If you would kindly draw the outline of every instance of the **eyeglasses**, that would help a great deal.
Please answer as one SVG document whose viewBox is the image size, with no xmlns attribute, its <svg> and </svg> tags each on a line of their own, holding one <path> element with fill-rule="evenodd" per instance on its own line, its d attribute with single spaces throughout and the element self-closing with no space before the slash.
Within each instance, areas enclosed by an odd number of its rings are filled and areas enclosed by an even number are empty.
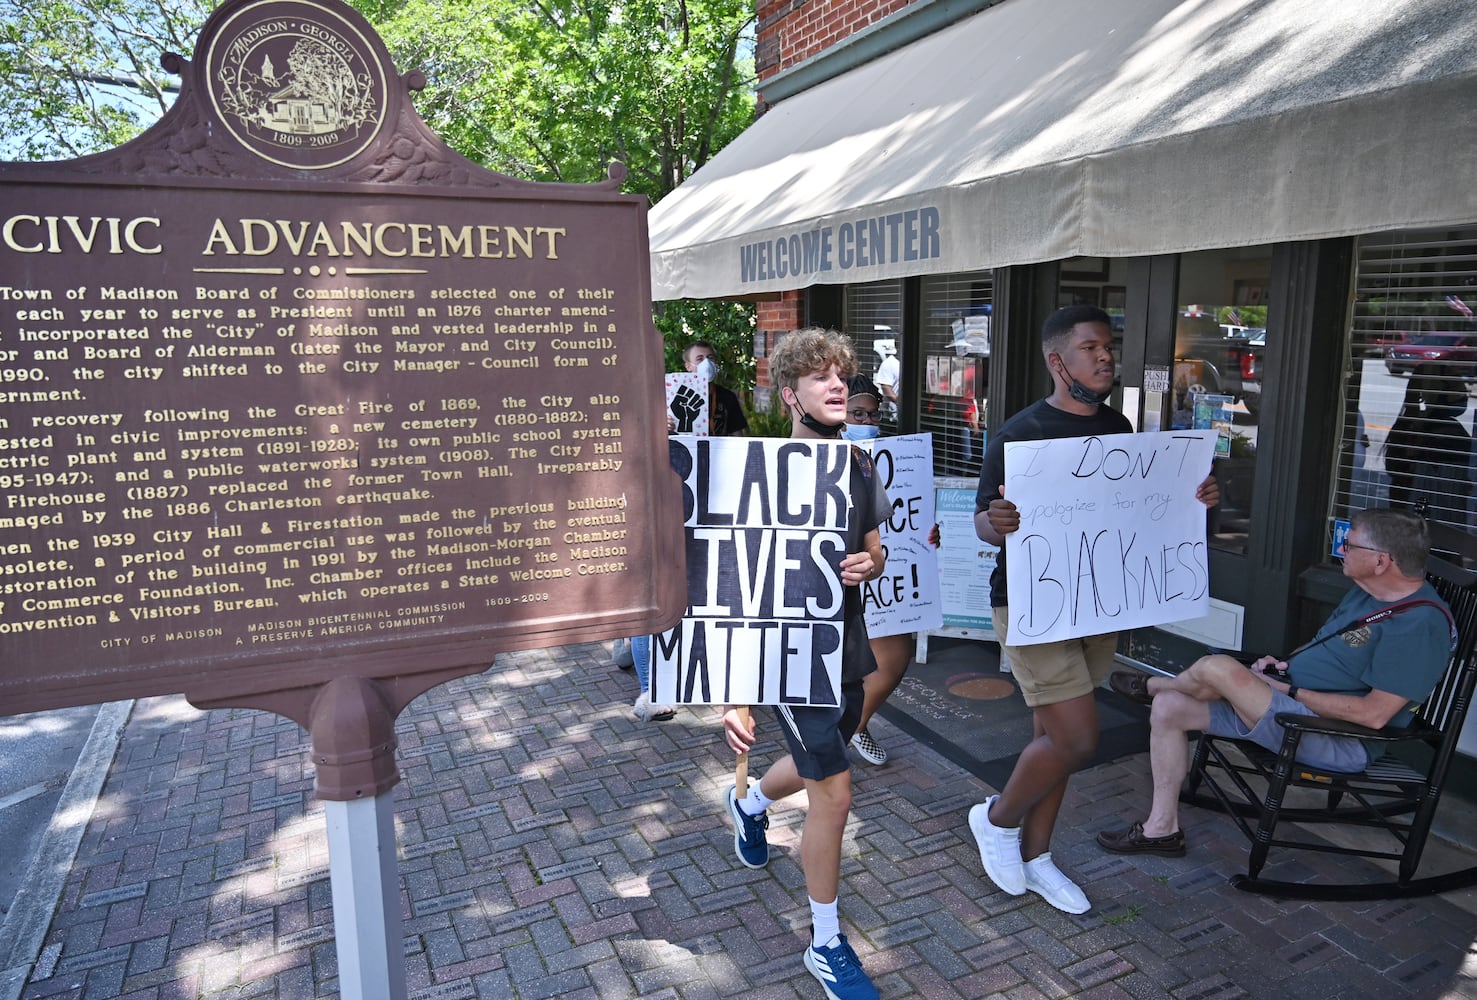
<svg viewBox="0 0 1477 1000">
<path fill-rule="evenodd" d="M 1352 549 L 1364 550 L 1379 553 L 1386 554 L 1386 550 L 1374 547 L 1349 542 L 1345 541 L 1343 545 L 1345 550 Z"/>
<path fill-rule="evenodd" d="M 859 407 L 848 410 L 848 414 L 854 422 L 876 422 L 879 417 L 879 411 L 876 409 L 863 408 Z"/>
</svg>

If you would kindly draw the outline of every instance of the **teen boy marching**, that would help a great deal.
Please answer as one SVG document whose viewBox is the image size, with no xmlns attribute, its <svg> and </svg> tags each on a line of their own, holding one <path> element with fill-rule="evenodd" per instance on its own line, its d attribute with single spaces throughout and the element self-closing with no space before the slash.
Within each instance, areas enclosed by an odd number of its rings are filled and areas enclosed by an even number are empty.
<svg viewBox="0 0 1477 1000">
<path fill-rule="evenodd" d="M 811 941 L 802 958 L 806 967 L 822 985 L 829 1000 L 878 1000 L 878 993 L 839 926 L 838 904 L 841 846 L 851 803 L 851 778 L 847 747 L 857 728 L 863 704 L 863 677 L 875 669 L 863 616 L 860 584 L 882 575 L 885 561 L 878 528 L 891 508 L 869 456 L 852 449 L 847 555 L 839 563 L 844 592 L 841 704 L 837 707 L 779 706 L 774 710 L 789 751 L 740 797 L 736 786 L 728 792 L 728 808 L 735 827 L 735 848 L 740 862 L 753 869 L 768 864 L 767 809 L 773 802 L 805 789 L 809 803 L 801 837 L 801 860 L 813 921 Z M 789 333 L 774 347 L 769 360 L 769 373 L 791 418 L 791 438 L 808 439 L 838 438 L 845 426 L 848 395 L 847 378 L 856 373 L 857 363 L 850 339 L 834 331 L 807 329 Z M 726 740 L 735 753 L 746 753 L 755 742 L 756 725 L 730 706 L 722 716 Z"/>
</svg>

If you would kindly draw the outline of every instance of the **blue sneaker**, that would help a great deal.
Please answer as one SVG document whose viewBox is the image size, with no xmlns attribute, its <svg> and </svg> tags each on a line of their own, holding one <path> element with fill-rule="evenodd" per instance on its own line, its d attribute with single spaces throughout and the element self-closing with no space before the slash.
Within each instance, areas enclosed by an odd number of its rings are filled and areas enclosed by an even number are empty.
<svg viewBox="0 0 1477 1000">
<path fill-rule="evenodd" d="M 741 863 L 752 869 L 762 869 L 767 865 L 769 854 L 766 836 L 768 824 L 767 812 L 756 816 L 748 816 L 739 805 L 736 796 L 736 786 L 732 786 L 727 794 L 728 807 L 735 827 L 735 852 Z"/>
<path fill-rule="evenodd" d="M 838 943 L 833 947 L 813 946 L 806 949 L 803 960 L 808 971 L 821 983 L 829 1000 L 880 1000 L 879 992 L 861 967 L 859 959 L 849 944 L 844 934 L 838 934 L 833 940 Z"/>
</svg>

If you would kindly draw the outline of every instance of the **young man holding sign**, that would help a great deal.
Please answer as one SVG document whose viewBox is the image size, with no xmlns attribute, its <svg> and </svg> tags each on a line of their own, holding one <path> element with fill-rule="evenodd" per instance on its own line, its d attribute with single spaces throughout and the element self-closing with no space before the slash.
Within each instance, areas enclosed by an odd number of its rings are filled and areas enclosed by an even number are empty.
<svg viewBox="0 0 1477 1000">
<path fill-rule="evenodd" d="M 1055 311 L 1043 325 L 1042 350 L 1054 383 L 1051 395 L 1014 415 L 991 437 L 982 466 L 976 501 L 975 527 L 979 538 L 1002 549 L 990 578 L 994 628 L 1028 707 L 1032 707 L 1034 738 L 1023 750 L 1002 792 L 971 808 L 968 819 L 988 877 L 1012 896 L 1034 891 L 1063 912 L 1084 913 L 1091 907 L 1085 893 L 1054 864 L 1049 845 L 1070 774 L 1088 764 L 1096 750 L 1099 729 L 1093 692 L 1114 666 L 1117 632 L 1036 644 L 1011 645 L 1005 537 L 1021 528 L 1018 507 L 1004 496 L 1006 443 L 1013 442 L 1128 434 L 1134 429 L 1126 417 L 1105 405 L 1115 378 L 1110 318 L 1093 306 L 1072 306 Z M 1212 476 L 1199 485 L 1195 496 L 1208 507 L 1217 503 L 1218 489 Z"/>
<path fill-rule="evenodd" d="M 813 920 L 812 940 L 802 960 L 832 1000 L 876 1000 L 878 994 L 840 928 L 837 903 L 843 833 L 851 805 L 850 766 L 846 750 L 859 721 L 863 703 L 863 677 L 875 669 L 864 621 L 859 585 L 883 574 L 885 561 L 878 528 L 891 507 L 869 457 L 852 448 L 846 553 L 838 565 L 844 592 L 840 705 L 832 707 L 781 704 L 774 709 L 790 752 L 777 762 L 740 798 L 736 786 L 728 792 L 728 808 L 735 827 L 735 848 L 740 862 L 751 868 L 763 868 L 768 860 L 766 809 L 775 801 L 805 789 L 809 802 L 801 840 L 801 859 Z M 833 331 L 809 329 L 791 332 L 775 346 L 769 361 L 770 376 L 792 418 L 791 439 L 838 438 L 846 424 L 847 378 L 856 372 L 856 359 L 849 339 Z M 722 717 L 727 742 L 736 753 L 745 754 L 756 741 L 755 724 L 737 707 L 729 706 Z"/>
</svg>

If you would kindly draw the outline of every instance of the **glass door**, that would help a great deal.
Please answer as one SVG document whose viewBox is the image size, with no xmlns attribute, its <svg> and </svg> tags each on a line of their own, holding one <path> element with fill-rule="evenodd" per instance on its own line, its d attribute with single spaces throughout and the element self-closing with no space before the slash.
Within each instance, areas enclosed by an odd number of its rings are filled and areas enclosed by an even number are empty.
<svg viewBox="0 0 1477 1000">
<path fill-rule="evenodd" d="M 1202 429 L 1217 432 L 1215 470 L 1220 490 L 1220 505 L 1211 520 L 1210 548 L 1233 553 L 1245 554 L 1254 526 L 1254 487 L 1258 466 L 1264 462 L 1259 434 L 1267 338 L 1278 333 L 1268 328 L 1271 264 L 1271 247 L 1248 247 L 1187 253 L 1179 256 L 1174 295 L 1172 350 L 1168 356 L 1146 357 L 1146 366 L 1168 371 L 1168 391 L 1163 395 L 1159 415 L 1163 429 Z"/>
</svg>

